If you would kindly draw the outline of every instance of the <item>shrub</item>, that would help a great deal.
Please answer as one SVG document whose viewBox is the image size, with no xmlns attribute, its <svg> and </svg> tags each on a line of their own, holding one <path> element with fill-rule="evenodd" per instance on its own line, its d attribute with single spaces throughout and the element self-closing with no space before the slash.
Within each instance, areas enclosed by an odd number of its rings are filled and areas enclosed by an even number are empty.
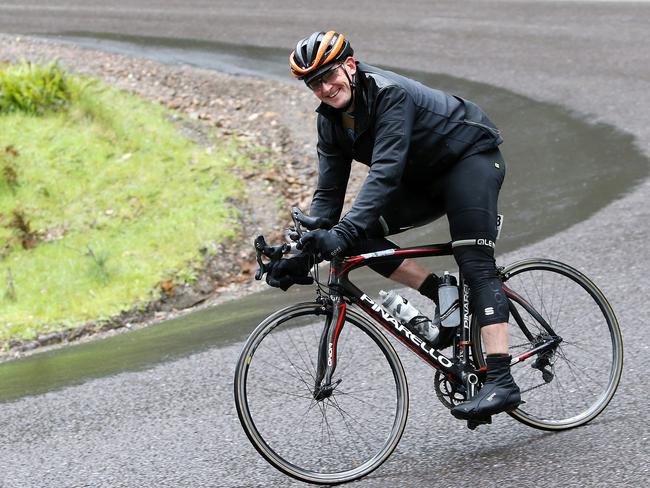
<svg viewBox="0 0 650 488">
<path fill-rule="evenodd" d="M 16 65 L 0 66 L 0 113 L 15 112 L 19 111 L 35 115 L 39 115 L 49 111 L 66 110 L 72 98 L 72 91 L 68 77 L 58 63 L 52 62 L 46 65 L 39 65 L 28 62 L 23 62 Z"/>
</svg>

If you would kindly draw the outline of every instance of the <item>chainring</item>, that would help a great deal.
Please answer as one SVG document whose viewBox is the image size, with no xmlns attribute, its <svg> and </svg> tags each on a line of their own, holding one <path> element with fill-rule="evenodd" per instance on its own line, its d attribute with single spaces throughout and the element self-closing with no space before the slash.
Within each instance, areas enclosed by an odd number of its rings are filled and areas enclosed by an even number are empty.
<svg viewBox="0 0 650 488">
<path fill-rule="evenodd" d="M 442 404 L 449 409 L 466 401 L 466 397 L 467 397 L 464 386 L 456 385 L 449 381 L 443 373 L 438 370 L 435 375 L 434 384 L 437 397 Z"/>
</svg>

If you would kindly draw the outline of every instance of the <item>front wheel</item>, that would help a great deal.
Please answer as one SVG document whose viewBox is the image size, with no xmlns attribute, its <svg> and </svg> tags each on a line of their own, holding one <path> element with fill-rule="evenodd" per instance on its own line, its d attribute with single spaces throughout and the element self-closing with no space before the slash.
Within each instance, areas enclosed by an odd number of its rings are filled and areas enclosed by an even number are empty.
<svg viewBox="0 0 650 488">
<path fill-rule="evenodd" d="M 503 270 L 502 277 L 510 302 L 509 338 L 511 355 L 516 358 L 549 340 L 559 338 L 557 345 L 547 351 L 533 355 L 512 366 L 512 375 L 522 391 L 523 405 L 509 414 L 522 423 L 542 430 L 565 430 L 585 424 L 601 413 L 612 399 L 620 380 L 623 362 L 623 348 L 621 332 L 612 308 L 600 290 L 582 273 L 560 262 L 540 259 L 517 262 Z M 481 347 L 480 329 L 475 322 L 472 327 L 475 359 L 480 366 L 485 366 L 484 353 Z"/>
<path fill-rule="evenodd" d="M 236 367 L 234 387 L 236 406 L 241 423 L 252 444 L 265 459 L 285 474 L 309 483 L 336 484 L 354 480 L 366 475 L 383 463 L 397 446 L 405 427 L 408 409 L 408 390 L 404 370 L 391 344 L 365 317 L 348 308 L 346 320 L 338 340 L 336 368 L 332 380 L 336 386 L 330 396 L 316 400 L 313 395 L 321 333 L 331 318 L 331 310 L 319 303 L 303 303 L 280 310 L 260 323 L 247 340 Z"/>
</svg>

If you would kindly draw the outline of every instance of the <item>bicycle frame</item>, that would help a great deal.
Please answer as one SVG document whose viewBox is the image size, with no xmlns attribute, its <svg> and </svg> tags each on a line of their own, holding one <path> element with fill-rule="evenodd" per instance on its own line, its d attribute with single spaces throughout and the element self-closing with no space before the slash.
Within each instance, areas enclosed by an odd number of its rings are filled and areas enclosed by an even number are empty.
<svg viewBox="0 0 650 488">
<path fill-rule="evenodd" d="M 323 331 L 320 344 L 315 390 L 315 397 L 321 397 L 334 389 L 337 385 L 332 385 L 332 376 L 336 368 L 337 342 L 345 320 L 347 302 L 357 305 L 395 337 L 431 366 L 444 372 L 451 381 L 465 385 L 472 396 L 479 382 L 478 371 L 473 368 L 470 359 L 470 350 L 469 289 L 460 275 L 460 288 L 463 292 L 459 304 L 464 322 L 456 341 L 460 354 L 455 362 L 435 349 L 424 339 L 414 333 L 381 307 L 349 280 L 348 274 L 353 270 L 373 264 L 399 259 L 452 255 L 452 243 L 446 243 L 400 249 L 392 249 L 340 259 L 333 259 L 330 264 L 329 286 L 332 303 L 332 316 Z"/>
<path fill-rule="evenodd" d="M 445 256 L 452 255 L 452 243 L 445 243 L 399 249 L 392 249 L 340 259 L 334 258 L 330 264 L 329 288 L 332 305 L 332 315 L 328 319 L 321 335 L 314 394 L 315 399 L 325 398 L 336 388 L 337 384 L 332 385 L 332 378 L 336 368 L 338 339 L 345 322 L 347 303 L 356 304 L 386 330 L 432 367 L 442 371 L 451 382 L 464 385 L 470 399 L 477 392 L 480 375 L 484 374 L 485 368 L 475 369 L 471 357 L 472 351 L 470 311 L 469 304 L 469 288 L 461 273 L 459 281 L 460 296 L 459 303 L 462 319 L 462 327 L 459 327 L 454 343 L 454 353 L 453 360 L 436 350 L 425 340 L 410 330 L 375 302 L 349 280 L 348 275 L 353 270 L 373 264 L 399 259 Z M 527 301 L 504 285 L 504 290 L 510 301 L 509 306 L 513 317 L 525 334 L 531 335 L 512 301 L 518 303 L 541 323 L 552 334 L 551 327 Z M 514 364 L 556 346 L 562 339 L 553 335 L 553 339 L 546 341 L 512 360 Z"/>
</svg>

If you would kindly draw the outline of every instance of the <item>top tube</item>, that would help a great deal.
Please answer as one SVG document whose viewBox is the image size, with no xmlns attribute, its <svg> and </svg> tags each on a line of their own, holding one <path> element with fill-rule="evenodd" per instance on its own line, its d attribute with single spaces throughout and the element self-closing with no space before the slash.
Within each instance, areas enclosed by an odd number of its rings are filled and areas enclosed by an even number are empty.
<svg viewBox="0 0 650 488">
<path fill-rule="evenodd" d="M 447 256 L 453 254 L 452 245 L 451 241 L 446 243 L 434 244 L 419 246 L 415 246 L 398 249 L 390 249 L 348 257 L 338 260 L 332 260 L 332 265 L 334 273 L 340 278 L 353 270 L 373 264 L 388 262 L 399 259 L 429 257 L 432 256 Z"/>
</svg>

